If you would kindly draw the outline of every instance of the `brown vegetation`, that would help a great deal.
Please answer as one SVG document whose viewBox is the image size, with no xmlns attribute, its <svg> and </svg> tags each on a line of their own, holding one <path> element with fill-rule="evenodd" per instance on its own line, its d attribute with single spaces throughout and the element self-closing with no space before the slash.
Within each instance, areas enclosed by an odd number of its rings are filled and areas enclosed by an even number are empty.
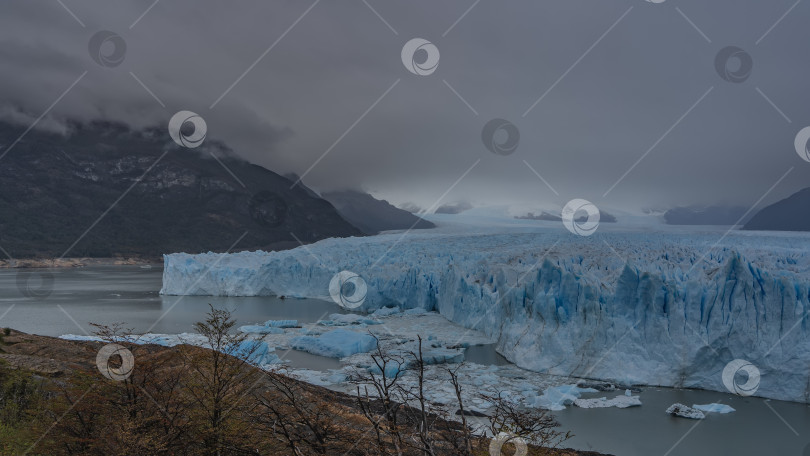
<svg viewBox="0 0 810 456">
<path fill-rule="evenodd" d="M 490 440 L 470 426 L 464 413 L 454 418 L 449 411 L 464 408 L 455 371 L 448 369 L 448 379 L 456 388 L 459 402 L 447 410 L 430 406 L 425 402 L 423 380 L 415 388 L 405 388 L 397 379 L 374 374 L 358 379 L 358 394 L 353 397 L 295 380 L 282 370 L 262 371 L 246 361 L 252 354 L 244 336 L 232 334 L 233 321 L 227 312 L 212 309 L 207 320 L 195 326 L 215 350 L 185 345 L 170 348 L 126 342 L 120 335 L 127 333 L 121 325 L 97 327 L 99 338 L 125 346 L 134 355 L 135 368 L 121 381 L 104 377 L 96 365 L 96 355 L 104 343 L 67 341 L 6 330 L 0 341 L 0 455 L 297 455 L 421 455 L 489 455 Z M 521 411 L 499 397 L 490 399 L 496 412 L 490 419 L 490 432 L 508 432 L 536 444 L 555 445 L 566 437 L 548 413 Z M 420 349 L 401 360 L 379 350 L 373 355 L 378 365 L 403 362 L 422 379 L 424 370 Z M 530 445 L 528 454 L 572 455 L 581 453 Z M 117 354 L 110 359 L 111 372 L 120 374 L 126 366 Z M 515 449 L 508 443 L 501 454 L 512 455 Z"/>
</svg>

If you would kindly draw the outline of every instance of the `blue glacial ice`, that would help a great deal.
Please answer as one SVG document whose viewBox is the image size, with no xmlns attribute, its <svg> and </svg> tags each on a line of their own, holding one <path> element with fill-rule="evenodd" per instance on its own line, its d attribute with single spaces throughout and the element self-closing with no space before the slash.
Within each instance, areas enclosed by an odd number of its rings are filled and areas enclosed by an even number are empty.
<svg viewBox="0 0 810 456">
<path fill-rule="evenodd" d="M 547 388 L 542 395 L 537 397 L 532 405 L 536 407 L 540 407 L 555 411 L 563 410 L 568 405 L 572 404 L 581 397 L 582 393 L 594 393 L 598 390 L 590 388 L 582 388 L 574 384 L 560 386 Z"/>
<path fill-rule="evenodd" d="M 292 339 L 291 344 L 292 348 L 308 352 L 317 355 L 334 358 L 342 358 L 356 354 L 368 352 L 374 349 L 377 343 L 376 339 L 371 335 L 343 329 L 336 329 L 317 336 L 309 335 L 299 336 Z"/>
<path fill-rule="evenodd" d="M 442 347 L 436 348 L 423 348 L 422 355 L 422 362 L 424 366 L 438 365 L 443 364 L 456 364 L 464 361 L 464 351 L 459 349 L 450 349 Z M 387 363 L 385 367 L 385 376 L 389 378 L 393 378 L 402 374 L 407 370 L 417 366 L 415 355 L 410 354 L 418 352 L 416 347 L 411 347 L 411 350 L 395 352 L 396 354 L 395 358 Z M 375 362 L 365 367 L 371 372 L 377 374 L 382 374 L 382 369 Z"/>
<path fill-rule="evenodd" d="M 240 332 L 251 334 L 284 334 L 284 328 L 294 328 L 299 326 L 299 325 L 297 320 L 269 320 L 261 325 L 244 325 L 239 328 Z"/>
<path fill-rule="evenodd" d="M 239 331 L 244 333 L 251 334 L 260 334 L 264 335 L 269 334 L 283 334 L 284 332 L 283 328 L 274 327 L 270 327 L 263 325 L 244 325 L 239 327 Z"/>
<path fill-rule="evenodd" d="M 248 339 L 242 341 L 235 347 L 231 353 L 232 355 L 240 358 L 257 365 L 267 364 L 277 362 L 278 358 L 265 341 Z"/>
<path fill-rule="evenodd" d="M 729 405 L 716 403 L 710 403 L 712 404 L 694 405 L 691 407 L 702 412 L 726 414 L 730 413 L 736 410 Z"/>
<path fill-rule="evenodd" d="M 349 326 L 356 325 L 360 326 L 377 325 L 381 323 L 376 320 L 370 319 L 361 315 L 353 314 L 336 314 L 331 314 L 327 320 L 319 320 L 318 323 L 323 326 Z"/>
<path fill-rule="evenodd" d="M 588 238 L 574 236 L 555 224 L 506 222 L 487 226 L 445 224 L 438 229 L 404 235 L 397 232 L 364 238 L 329 239 L 289 251 L 191 255 L 180 253 L 165 256 L 162 294 L 175 295 L 257 296 L 276 295 L 329 299 L 329 283 L 334 274 L 345 269 L 361 275 L 369 287 L 360 311 L 372 312 L 388 307 L 408 312 L 435 311 L 454 323 L 481 331 L 497 343 L 497 351 L 522 368 L 549 374 L 605 380 L 627 385 L 642 384 L 727 391 L 722 374 L 727 362 L 741 358 L 754 364 L 762 374 L 756 396 L 808 402 L 810 392 L 810 234 L 741 232 L 688 228 L 604 227 Z"/>
<path fill-rule="evenodd" d="M 275 348 L 268 345 L 265 341 L 250 339 L 241 340 L 237 345 L 231 345 L 226 351 L 230 354 L 241 358 L 256 365 L 274 364 L 281 363 L 281 359 L 275 353 Z M 154 344 L 169 347 L 185 344 L 211 348 L 206 338 L 200 334 L 192 333 L 170 334 L 158 334 L 149 333 L 141 335 L 124 335 L 117 338 L 117 340 L 138 344 Z M 99 336 L 89 335 L 79 335 L 67 334 L 59 337 L 60 339 L 76 341 L 108 342 Z"/>
</svg>

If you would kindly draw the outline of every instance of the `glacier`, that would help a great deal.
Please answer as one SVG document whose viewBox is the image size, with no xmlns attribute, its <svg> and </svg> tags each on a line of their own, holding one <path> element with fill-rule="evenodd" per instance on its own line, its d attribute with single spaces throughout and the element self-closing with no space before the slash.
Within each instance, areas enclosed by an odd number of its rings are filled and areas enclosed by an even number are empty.
<svg viewBox="0 0 810 456">
<path fill-rule="evenodd" d="M 347 270 L 360 275 L 367 284 L 367 296 L 357 311 L 436 311 L 454 323 L 480 331 L 497 343 L 497 351 L 521 368 L 547 374 L 610 381 L 628 385 L 648 385 L 728 391 L 722 372 L 730 361 L 742 358 L 757 367 L 761 375 L 755 396 L 802 402 L 810 402 L 810 233 L 745 232 L 693 227 L 603 226 L 591 237 L 579 237 L 550 222 L 481 219 L 434 215 L 428 218 L 440 227 L 429 231 L 384 234 L 360 238 L 328 239 L 287 251 L 189 254 L 179 253 L 164 256 L 163 295 L 263 296 L 268 295 L 330 299 L 329 282 L 337 272 Z"/>
</svg>

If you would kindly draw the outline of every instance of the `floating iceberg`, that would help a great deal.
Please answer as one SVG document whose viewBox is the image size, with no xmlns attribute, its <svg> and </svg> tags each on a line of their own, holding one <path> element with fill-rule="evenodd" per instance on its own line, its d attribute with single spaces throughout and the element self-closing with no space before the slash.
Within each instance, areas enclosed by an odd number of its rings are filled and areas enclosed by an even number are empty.
<svg viewBox="0 0 810 456">
<path fill-rule="evenodd" d="M 341 329 L 336 329 L 317 336 L 312 336 L 308 335 L 296 337 L 292 339 L 291 344 L 292 348 L 308 352 L 317 355 L 335 358 L 342 358 L 359 353 L 364 353 L 373 350 L 376 346 L 377 341 L 372 335 Z"/>
<path fill-rule="evenodd" d="M 244 333 L 251 334 L 284 334 L 284 329 L 277 327 L 272 327 L 261 325 L 245 325 L 239 327 L 239 331 Z"/>
<path fill-rule="evenodd" d="M 243 359 L 251 363 L 258 365 L 275 363 L 279 362 L 279 358 L 268 345 L 266 342 L 259 340 L 254 340 L 248 339 L 240 342 L 233 350 L 232 355 Z"/>
<path fill-rule="evenodd" d="M 385 317 L 397 314 L 401 312 L 400 308 L 395 306 L 396 307 L 384 307 L 376 310 L 369 316 L 373 318 L 378 318 Z"/>
<path fill-rule="evenodd" d="M 641 406 L 640 396 L 622 395 L 621 396 L 617 396 L 611 399 L 607 399 L 606 397 L 587 399 L 577 399 L 573 402 L 577 407 L 584 408 L 605 408 L 609 407 L 626 408 L 636 406 Z"/>
<path fill-rule="evenodd" d="M 679 403 L 676 403 L 667 408 L 666 413 L 680 417 L 691 419 L 705 419 L 705 414 L 701 411 L 687 406 Z"/>
<path fill-rule="evenodd" d="M 693 405 L 692 408 L 699 410 L 703 412 L 712 413 L 718 413 L 723 414 L 730 413 L 736 411 L 735 409 L 728 405 L 724 404 L 714 403 L 709 404 L 699 405 Z"/>
<path fill-rule="evenodd" d="M 359 325 L 363 326 L 380 324 L 380 322 L 357 314 L 339 314 L 335 313 L 330 315 L 328 320 L 321 320 L 317 323 L 324 326 L 340 326 Z"/>
<path fill-rule="evenodd" d="M 810 233 L 723 232 L 706 229 L 660 227 L 672 232 L 649 232 L 645 227 L 607 227 L 584 239 L 560 229 L 525 224 L 492 226 L 448 225 L 428 232 L 394 233 L 362 238 L 329 239 L 289 251 L 191 255 L 179 253 L 165 256 L 162 293 L 229 296 L 280 295 L 329 299 L 329 281 L 338 271 L 349 270 L 359 274 L 367 284 L 366 300 L 358 310 L 367 312 L 396 307 L 407 313 L 433 311 L 462 326 L 480 331 L 497 343 L 497 351 L 522 368 L 549 374 L 603 380 L 627 385 L 642 384 L 728 391 L 721 378 L 725 365 L 735 359 L 744 359 L 759 368 L 763 379 L 755 395 L 800 402 L 810 400 L 810 317 Z"/>
<path fill-rule="evenodd" d="M 283 334 L 284 332 L 283 328 L 294 328 L 299 326 L 298 321 L 296 320 L 268 320 L 262 325 L 244 325 L 239 328 L 240 332 L 251 334 Z"/>
<path fill-rule="evenodd" d="M 119 340 L 140 345 L 153 344 L 169 347 L 185 344 L 210 348 L 208 341 L 204 336 L 194 333 L 170 334 L 158 334 L 149 333 L 141 335 L 129 335 L 119 336 Z M 258 365 L 280 363 L 280 358 L 274 353 L 274 349 L 264 341 L 251 339 L 245 339 L 227 350 L 231 355 L 244 358 L 248 362 Z M 67 334 L 58 337 L 61 339 L 77 341 L 84 341 L 107 342 L 98 336 L 87 336 Z"/>
<path fill-rule="evenodd" d="M 298 320 L 269 320 L 264 323 L 264 326 L 268 327 L 285 328 L 294 328 L 300 326 Z"/>
<path fill-rule="evenodd" d="M 456 364 L 464 361 L 464 352 L 460 349 L 436 348 L 423 349 L 422 361 L 425 366 L 444 364 Z M 389 378 L 393 378 L 400 375 L 409 369 L 413 368 L 416 363 L 414 356 L 410 353 L 416 353 L 415 349 L 410 352 L 401 349 L 391 352 L 394 360 L 386 364 L 385 369 L 385 376 Z M 368 367 L 369 371 L 376 374 L 381 374 L 380 366 L 373 365 Z"/>
<path fill-rule="evenodd" d="M 566 406 L 575 403 L 580 397 L 582 393 L 593 393 L 598 391 L 591 388 L 581 388 L 576 385 L 570 384 L 546 389 L 543 394 L 536 399 L 533 406 L 545 408 L 554 411 L 564 410 Z"/>
</svg>

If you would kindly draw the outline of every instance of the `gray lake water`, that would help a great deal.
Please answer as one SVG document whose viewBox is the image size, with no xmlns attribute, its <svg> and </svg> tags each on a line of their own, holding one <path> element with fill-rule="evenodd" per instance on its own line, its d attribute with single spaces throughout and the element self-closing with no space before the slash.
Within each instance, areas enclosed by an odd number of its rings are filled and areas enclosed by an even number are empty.
<svg viewBox="0 0 810 456">
<path fill-rule="evenodd" d="M 342 308 L 330 302 L 308 299 L 281 299 L 270 297 L 230 298 L 226 297 L 160 296 L 162 272 L 160 265 L 147 269 L 136 266 L 100 266 L 95 267 L 43 270 L 0 269 L 0 326 L 42 335 L 85 334 L 92 331 L 89 322 L 105 324 L 124 322 L 136 332 L 173 333 L 192 332 L 192 323 L 204 319 L 209 304 L 229 309 L 239 324 L 259 323 L 269 319 L 296 319 L 302 322 L 314 322 L 332 313 L 346 313 Z M 640 394 L 643 406 L 625 409 L 581 409 L 573 407 L 554 413 L 564 429 L 576 434 L 565 446 L 619 455 L 647 456 L 652 455 L 670 456 L 715 455 L 810 456 L 810 407 L 802 404 L 742 397 L 716 392 L 659 388 L 645 388 Z M 696 421 L 668 416 L 664 411 L 675 402 L 691 405 L 718 402 L 730 405 L 738 411 L 729 414 L 709 414 L 706 420 Z M 339 361 L 292 350 L 284 356 L 296 367 L 315 369 L 339 368 Z M 466 360 L 480 364 L 501 365 L 509 363 L 490 346 L 468 348 Z M 613 397 L 621 392 L 588 394 L 584 397 Z M 50 292 L 40 297 L 29 297 L 41 290 Z"/>
<path fill-rule="evenodd" d="M 231 311 L 238 325 L 260 323 L 270 319 L 295 319 L 305 323 L 315 322 L 333 313 L 348 313 L 335 303 L 312 299 L 284 299 L 266 297 L 160 296 L 159 292 L 162 282 L 162 265 L 155 265 L 148 269 L 137 266 L 95 266 L 91 267 L 23 270 L 0 269 L 0 327 L 10 327 L 24 332 L 50 336 L 69 334 L 88 335 L 95 329 L 89 323 L 108 324 L 123 322 L 136 333 L 147 332 L 173 334 L 193 331 L 193 323 L 204 320 L 210 305 Z M 340 363 L 336 360 L 294 350 L 277 352 L 299 368 L 319 369 L 340 368 Z"/>
</svg>

